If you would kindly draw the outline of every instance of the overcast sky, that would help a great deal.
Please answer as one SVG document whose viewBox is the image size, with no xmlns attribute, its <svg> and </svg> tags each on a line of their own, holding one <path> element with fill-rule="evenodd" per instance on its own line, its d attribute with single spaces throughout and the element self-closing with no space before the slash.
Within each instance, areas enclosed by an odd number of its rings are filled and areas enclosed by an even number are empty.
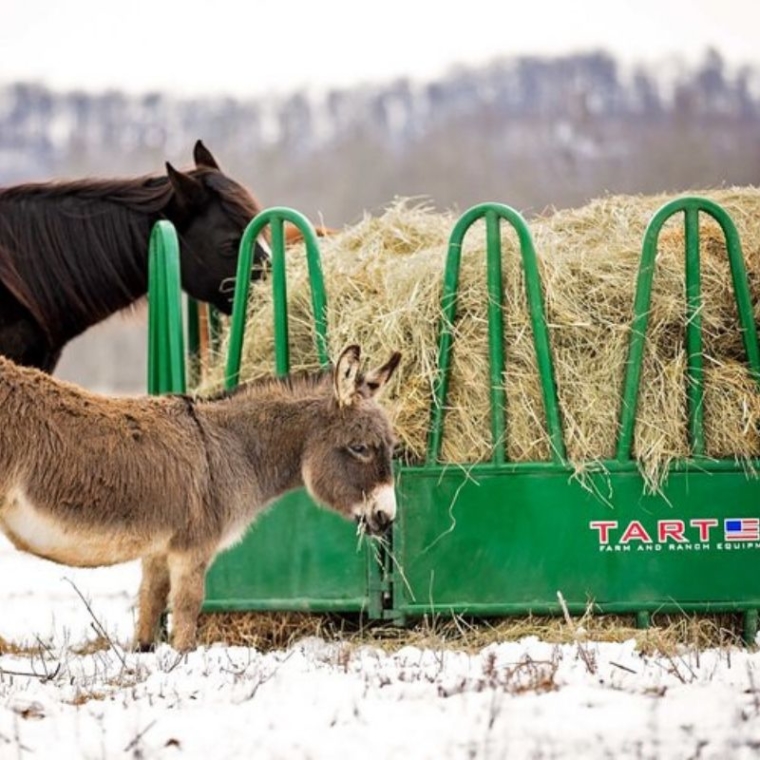
<svg viewBox="0 0 760 760">
<path fill-rule="evenodd" d="M 242 95 L 291 90 L 303 86 L 318 88 L 389 79 L 401 75 L 422 79 L 437 75 L 455 63 L 476 64 L 495 56 L 526 53 L 549 54 L 604 48 L 627 62 L 657 60 L 674 54 L 697 60 L 708 46 L 715 46 L 729 63 L 760 62 L 760 0 L 465 0 L 386 0 L 382 2 L 317 0 L 0 0 L 0 83 L 17 80 L 36 81 L 56 88 L 98 90 L 115 87 L 134 92 L 159 90 L 181 94 L 208 93 Z"/>
</svg>

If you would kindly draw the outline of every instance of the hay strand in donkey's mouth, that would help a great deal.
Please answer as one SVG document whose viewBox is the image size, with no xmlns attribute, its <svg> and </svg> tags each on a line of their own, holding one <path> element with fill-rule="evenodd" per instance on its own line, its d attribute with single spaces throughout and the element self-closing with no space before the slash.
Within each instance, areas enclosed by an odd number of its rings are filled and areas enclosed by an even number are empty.
<svg viewBox="0 0 760 760">
<path fill-rule="evenodd" d="M 623 376 L 633 311 L 634 289 L 644 229 L 656 210 L 673 196 L 622 196 L 601 198 L 580 209 L 558 211 L 530 222 L 542 279 L 565 439 L 569 460 L 577 466 L 614 456 Z M 436 213 L 428 206 L 399 199 L 379 217 L 369 217 L 320 243 L 327 291 L 329 336 L 333 350 L 347 342 L 360 341 L 372 355 L 400 345 L 405 355 L 395 387 L 404 387 L 404 395 L 390 396 L 395 427 L 409 459 L 420 460 L 425 452 L 436 363 L 441 287 L 448 238 L 457 217 L 450 213 Z M 670 461 L 690 454 L 687 431 L 683 224 L 678 216 L 664 227 L 658 252 L 633 451 L 650 487 L 658 487 Z M 746 367 L 723 236 L 717 225 L 702 215 L 702 272 L 705 373 L 705 431 L 707 455 L 744 461 L 760 455 L 760 394 Z M 468 463 L 489 459 L 492 449 L 489 422 L 484 228 L 480 222 L 465 237 L 443 451 L 445 462 Z M 502 226 L 503 245 L 508 457 L 515 461 L 550 459 L 550 451 L 516 236 L 507 225 Z M 288 253 L 288 291 L 292 369 L 313 368 L 316 363 L 306 258 L 297 247 Z M 738 228 L 746 261 L 756 318 L 760 285 L 760 190 L 748 187 L 699 192 L 724 206 Z M 253 285 L 241 377 L 253 379 L 271 371 L 273 352 L 271 285 L 265 282 Z M 209 386 L 221 386 L 225 369 L 221 356 L 211 362 Z"/>
</svg>

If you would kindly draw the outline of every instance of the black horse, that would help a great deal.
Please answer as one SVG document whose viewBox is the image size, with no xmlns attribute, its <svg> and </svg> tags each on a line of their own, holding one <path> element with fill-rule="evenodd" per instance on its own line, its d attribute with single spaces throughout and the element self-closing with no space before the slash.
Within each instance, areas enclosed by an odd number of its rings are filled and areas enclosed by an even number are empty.
<svg viewBox="0 0 760 760">
<path fill-rule="evenodd" d="M 238 249 L 244 228 L 261 208 L 246 189 L 223 173 L 207 148 L 199 140 L 194 147 L 195 168 L 183 173 L 166 164 L 167 175 L 122 179 L 98 179 L 28 184 L 0 189 L 0 353 L 22 364 L 52 372 L 66 343 L 89 327 L 133 303 L 147 293 L 148 239 L 155 221 L 167 218 L 176 227 L 179 238 L 183 289 L 195 298 L 212 304 L 225 313 L 230 313 Z M 252 277 L 257 277 L 269 257 L 257 242 Z"/>
</svg>

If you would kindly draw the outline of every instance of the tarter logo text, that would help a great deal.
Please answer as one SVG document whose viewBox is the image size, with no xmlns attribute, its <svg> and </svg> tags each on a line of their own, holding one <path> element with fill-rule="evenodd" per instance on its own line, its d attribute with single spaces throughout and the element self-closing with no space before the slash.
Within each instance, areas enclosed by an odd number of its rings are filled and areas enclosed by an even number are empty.
<svg viewBox="0 0 760 760">
<path fill-rule="evenodd" d="M 672 551 L 688 551 L 750 549 L 760 549 L 760 518 L 728 518 L 721 520 L 709 517 L 686 520 L 659 520 L 647 526 L 640 520 L 621 522 L 614 520 L 598 520 L 589 522 L 589 528 L 597 535 L 600 551 L 661 551 L 665 549 Z"/>
</svg>

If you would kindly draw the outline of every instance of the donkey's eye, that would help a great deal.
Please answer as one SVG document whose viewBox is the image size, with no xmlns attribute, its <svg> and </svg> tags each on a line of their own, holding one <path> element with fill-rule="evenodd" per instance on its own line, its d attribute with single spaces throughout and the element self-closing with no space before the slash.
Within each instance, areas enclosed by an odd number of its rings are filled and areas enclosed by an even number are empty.
<svg viewBox="0 0 760 760">
<path fill-rule="evenodd" d="M 362 458 L 363 459 L 369 457 L 369 447 L 364 444 L 352 444 L 347 447 L 350 453 L 358 458 Z"/>
</svg>

